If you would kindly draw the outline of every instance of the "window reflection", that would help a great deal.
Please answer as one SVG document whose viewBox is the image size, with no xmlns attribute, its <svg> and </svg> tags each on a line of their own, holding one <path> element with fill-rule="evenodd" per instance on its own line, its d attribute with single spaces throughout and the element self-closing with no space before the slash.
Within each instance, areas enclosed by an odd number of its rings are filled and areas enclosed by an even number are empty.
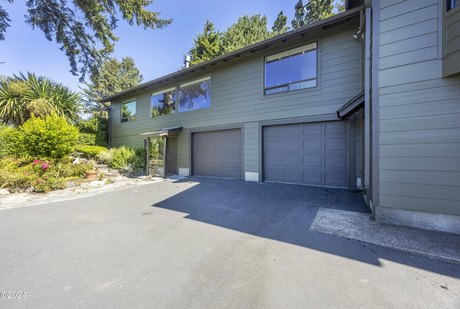
<svg viewBox="0 0 460 309">
<path fill-rule="evenodd" d="M 176 109 L 176 102 L 175 97 L 176 91 L 172 90 L 152 95 L 151 102 L 151 117 L 154 117 L 164 115 L 168 115 L 174 113 Z"/>
<path fill-rule="evenodd" d="M 306 46 L 266 57 L 265 62 L 265 94 L 269 94 L 297 90 L 306 88 L 317 87 L 317 54 L 316 43 L 313 43 Z"/>
<path fill-rule="evenodd" d="M 210 80 L 204 81 L 189 85 L 180 87 L 179 92 L 179 112 L 185 112 L 195 110 L 202 109 L 210 107 L 211 102 L 210 91 Z"/>
</svg>

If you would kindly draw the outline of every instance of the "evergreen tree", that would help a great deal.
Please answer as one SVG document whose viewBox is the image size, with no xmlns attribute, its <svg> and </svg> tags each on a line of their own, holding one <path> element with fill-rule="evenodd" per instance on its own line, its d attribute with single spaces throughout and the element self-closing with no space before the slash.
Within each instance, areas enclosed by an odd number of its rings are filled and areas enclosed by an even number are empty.
<svg viewBox="0 0 460 309">
<path fill-rule="evenodd" d="M 289 29 L 289 27 L 287 27 L 287 17 L 284 13 L 283 11 L 280 11 L 276 19 L 272 28 L 273 35 L 278 35 L 287 32 Z"/>
<path fill-rule="evenodd" d="M 267 20 L 266 16 L 259 15 L 249 16 L 245 15 L 245 16 L 239 18 L 237 22 L 231 26 L 223 33 L 222 38 L 222 53 L 225 54 L 230 52 L 269 38 L 274 35 L 267 29 Z"/>
<path fill-rule="evenodd" d="M 194 65 L 204 61 L 209 60 L 220 55 L 221 55 L 221 34 L 214 29 L 214 25 L 211 21 L 207 20 L 204 26 L 203 32 L 197 36 L 194 40 L 194 46 L 190 49 L 189 54 L 191 57 L 191 65 Z"/>
<path fill-rule="evenodd" d="M 121 60 L 121 62 L 114 58 L 109 59 L 103 63 L 99 70 L 90 75 L 90 83 L 85 83 L 86 88 L 82 90 L 85 97 L 87 113 L 95 110 L 99 110 L 99 102 L 102 98 L 122 91 L 135 86 L 141 83 L 143 78 L 139 70 L 135 65 L 134 60 L 130 57 L 126 57 Z"/>
<path fill-rule="evenodd" d="M 340 13 L 345 11 L 346 9 L 345 4 L 345 0 L 340 0 L 336 2 L 335 6 L 337 13 Z"/>
<path fill-rule="evenodd" d="M 305 16 L 305 24 L 311 24 L 319 21 L 334 15 L 333 10 L 333 1 L 331 0 L 310 0 L 306 5 L 305 7 L 307 12 Z"/>
<path fill-rule="evenodd" d="M 297 29 L 304 25 L 305 25 L 305 16 L 304 5 L 302 0 L 298 0 L 294 8 L 295 9 L 295 13 L 294 18 L 291 22 L 291 24 L 293 29 Z"/>
</svg>

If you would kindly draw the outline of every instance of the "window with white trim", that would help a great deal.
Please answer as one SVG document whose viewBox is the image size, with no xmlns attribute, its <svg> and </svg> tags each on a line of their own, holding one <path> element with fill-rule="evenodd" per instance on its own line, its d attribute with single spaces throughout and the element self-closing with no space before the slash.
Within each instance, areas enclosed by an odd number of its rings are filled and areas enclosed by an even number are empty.
<svg viewBox="0 0 460 309">
<path fill-rule="evenodd" d="M 265 57 L 265 86 L 264 90 L 266 95 L 275 93 L 284 92 L 308 88 L 313 88 L 317 86 L 317 42 Z"/>
</svg>

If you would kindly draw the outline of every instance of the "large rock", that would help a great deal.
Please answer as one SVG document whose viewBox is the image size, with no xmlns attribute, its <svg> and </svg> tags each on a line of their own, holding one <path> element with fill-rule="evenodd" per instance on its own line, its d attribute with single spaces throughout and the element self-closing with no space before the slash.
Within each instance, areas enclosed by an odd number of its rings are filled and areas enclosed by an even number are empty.
<svg viewBox="0 0 460 309">
<path fill-rule="evenodd" d="M 0 189 L 0 196 L 5 196 L 10 194 L 10 192 L 6 189 Z"/>
</svg>

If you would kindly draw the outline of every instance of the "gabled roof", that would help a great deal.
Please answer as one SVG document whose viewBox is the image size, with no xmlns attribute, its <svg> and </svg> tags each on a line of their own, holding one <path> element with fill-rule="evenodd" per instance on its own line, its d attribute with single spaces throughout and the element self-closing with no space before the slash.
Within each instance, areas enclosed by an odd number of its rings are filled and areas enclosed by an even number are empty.
<svg viewBox="0 0 460 309">
<path fill-rule="evenodd" d="M 315 23 L 307 25 L 280 35 L 271 38 L 248 46 L 232 52 L 184 69 L 175 72 L 164 76 L 139 85 L 110 96 L 104 97 L 100 102 L 108 102 L 132 95 L 141 91 L 151 90 L 175 82 L 179 82 L 188 78 L 198 77 L 199 75 L 209 73 L 208 71 L 232 61 L 241 59 L 279 47 L 295 39 L 297 39 L 318 30 L 324 30 L 346 22 L 350 19 L 358 16 L 363 7 L 360 6 Z"/>
</svg>

